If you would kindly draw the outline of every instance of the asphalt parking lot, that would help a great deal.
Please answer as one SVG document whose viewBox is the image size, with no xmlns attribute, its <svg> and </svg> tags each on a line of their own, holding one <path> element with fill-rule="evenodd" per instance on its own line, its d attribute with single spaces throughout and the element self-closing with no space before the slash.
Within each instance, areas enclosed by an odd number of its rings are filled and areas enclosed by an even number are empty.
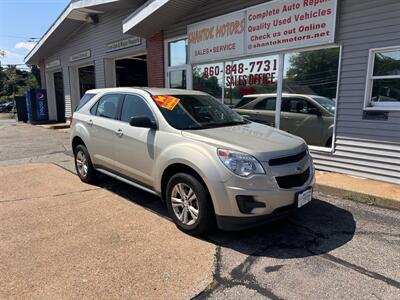
<svg viewBox="0 0 400 300">
<path fill-rule="evenodd" d="M 2 121 L 0 125 L 0 250 L 0 299 L 29 298 L 45 299 L 72 298 L 188 299 L 192 297 L 199 299 L 398 299 L 400 292 L 400 217 L 398 211 L 384 209 L 318 194 L 313 201 L 288 220 L 251 230 L 239 232 L 213 232 L 202 239 L 190 237 L 178 231 L 169 219 L 160 199 L 104 176 L 96 186 L 85 185 L 79 181 L 74 172 L 68 133 Z"/>
</svg>

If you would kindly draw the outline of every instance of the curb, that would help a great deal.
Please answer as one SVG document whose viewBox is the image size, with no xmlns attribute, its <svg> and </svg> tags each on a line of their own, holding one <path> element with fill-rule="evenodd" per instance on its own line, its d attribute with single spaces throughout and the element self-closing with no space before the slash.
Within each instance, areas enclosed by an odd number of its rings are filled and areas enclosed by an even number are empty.
<svg viewBox="0 0 400 300">
<path fill-rule="evenodd" d="M 373 206 L 396 210 L 400 210 L 400 201 L 395 199 L 391 199 L 373 195 L 347 190 L 341 188 L 324 185 L 316 183 L 314 186 L 314 191 L 320 193 L 334 196 L 339 197 L 346 200 L 354 201 L 362 203 Z"/>
</svg>

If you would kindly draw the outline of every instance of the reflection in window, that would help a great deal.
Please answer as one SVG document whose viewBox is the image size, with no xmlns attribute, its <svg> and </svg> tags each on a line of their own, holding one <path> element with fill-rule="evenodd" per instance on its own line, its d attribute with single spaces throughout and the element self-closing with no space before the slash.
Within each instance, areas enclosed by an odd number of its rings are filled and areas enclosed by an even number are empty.
<svg viewBox="0 0 400 300">
<path fill-rule="evenodd" d="M 385 102 L 393 102 L 400 103 L 400 50 L 394 51 L 376 52 L 374 56 L 374 66 L 372 80 L 372 92 L 370 100 L 374 103 Z"/>
<path fill-rule="evenodd" d="M 168 43 L 169 47 L 169 66 L 175 66 L 187 64 L 187 39 L 184 39 L 180 40 Z"/>
<path fill-rule="evenodd" d="M 193 89 L 202 91 L 207 93 L 215 97 L 220 100 L 222 100 L 222 93 L 224 76 L 223 75 L 223 63 L 214 63 L 212 64 L 198 65 L 193 68 Z"/>
<path fill-rule="evenodd" d="M 284 72 L 281 124 L 281 129 L 301 137 L 310 145 L 326 147 L 331 147 L 333 134 L 334 118 L 336 107 L 338 72 L 340 48 L 324 49 L 294 53 L 285 55 Z"/>
<path fill-rule="evenodd" d="M 239 60 L 225 63 L 225 96 L 224 103 L 231 105 L 235 105 L 239 102 L 243 95 L 256 94 L 276 93 L 276 86 L 278 62 L 278 56 L 270 56 L 266 57 L 261 57 Z"/>
<path fill-rule="evenodd" d="M 186 70 L 175 70 L 169 72 L 170 88 L 185 89 L 186 89 Z"/>
</svg>

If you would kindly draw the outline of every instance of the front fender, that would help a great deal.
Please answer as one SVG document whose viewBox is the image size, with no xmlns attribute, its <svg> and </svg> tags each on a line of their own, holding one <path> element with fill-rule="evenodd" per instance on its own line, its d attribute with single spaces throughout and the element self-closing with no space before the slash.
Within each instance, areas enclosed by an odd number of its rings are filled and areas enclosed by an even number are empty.
<svg viewBox="0 0 400 300">
<path fill-rule="evenodd" d="M 219 187 L 230 178 L 232 177 L 232 175 L 219 159 L 217 155 L 217 150 L 215 147 L 204 144 L 200 145 L 192 141 L 188 142 L 184 142 L 173 144 L 160 153 L 155 170 L 160 171 L 155 174 L 156 190 L 161 193 L 162 188 L 161 185 L 162 177 L 166 169 L 173 164 L 183 164 L 193 169 L 201 176 L 207 187 L 211 195 L 212 199 L 217 199 Z M 215 209 L 219 205 L 213 201 Z"/>
</svg>

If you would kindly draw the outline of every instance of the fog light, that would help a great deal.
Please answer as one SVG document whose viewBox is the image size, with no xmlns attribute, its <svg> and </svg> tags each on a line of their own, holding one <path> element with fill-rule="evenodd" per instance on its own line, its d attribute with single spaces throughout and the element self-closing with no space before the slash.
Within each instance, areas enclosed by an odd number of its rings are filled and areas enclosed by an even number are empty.
<svg viewBox="0 0 400 300">
<path fill-rule="evenodd" d="M 265 203 L 260 202 L 255 200 L 253 196 L 238 195 L 237 197 L 236 195 L 236 199 L 240 212 L 241 212 L 245 214 L 250 214 L 253 209 L 256 208 L 261 208 L 266 207 Z"/>
</svg>

